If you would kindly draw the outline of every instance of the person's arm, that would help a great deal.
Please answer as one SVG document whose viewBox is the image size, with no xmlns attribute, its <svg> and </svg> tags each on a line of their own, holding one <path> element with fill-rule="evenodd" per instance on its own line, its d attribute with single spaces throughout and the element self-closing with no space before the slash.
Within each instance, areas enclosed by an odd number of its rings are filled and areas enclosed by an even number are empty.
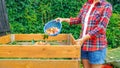
<svg viewBox="0 0 120 68">
<path fill-rule="evenodd" d="M 81 19 L 77 17 L 75 18 L 71 18 L 73 17 L 69 18 L 56 18 L 57 21 L 66 22 L 70 24 L 70 25 L 75 24 L 79 24 L 81 21 Z"/>
<path fill-rule="evenodd" d="M 81 22 L 81 17 L 72 18 L 71 16 L 69 24 L 71 25 L 76 24 L 80 24 Z"/>
<path fill-rule="evenodd" d="M 74 17 L 70 17 L 70 25 L 75 24 L 80 24 L 81 22 L 82 17 L 84 10 L 85 6 L 86 8 L 86 2 L 82 7 L 77 17 L 73 18 Z"/>
<path fill-rule="evenodd" d="M 70 24 L 70 25 L 75 24 L 80 24 L 81 22 L 82 15 L 83 13 L 83 9 L 85 6 L 84 4 L 83 7 L 80 11 L 78 16 L 74 18 L 73 17 L 67 18 L 58 18 L 55 20 L 60 20 L 62 22 L 66 22 Z"/>
<path fill-rule="evenodd" d="M 70 17 L 71 18 L 57 18 L 55 19 L 62 22 L 66 22 L 70 24 L 70 25 L 74 24 L 78 24 L 81 23 L 81 14 L 79 14 L 78 17 L 74 18 Z"/>
<path fill-rule="evenodd" d="M 56 18 L 57 21 L 65 22 L 69 23 L 70 22 L 70 18 Z"/>
</svg>

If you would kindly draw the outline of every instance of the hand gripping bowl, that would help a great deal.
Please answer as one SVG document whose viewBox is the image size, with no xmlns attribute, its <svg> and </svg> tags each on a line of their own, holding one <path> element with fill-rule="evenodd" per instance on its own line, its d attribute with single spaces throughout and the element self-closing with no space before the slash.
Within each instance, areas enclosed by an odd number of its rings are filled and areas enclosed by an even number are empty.
<svg viewBox="0 0 120 68">
<path fill-rule="evenodd" d="M 62 25 L 60 21 L 52 20 L 50 21 L 49 22 L 45 24 L 44 29 L 44 33 L 50 36 L 54 36 L 58 35 L 61 31 Z M 53 29 L 57 29 L 57 30 L 55 33 L 51 32 L 53 33 L 48 33 L 48 29 L 49 31 L 49 32 L 53 30 Z"/>
</svg>

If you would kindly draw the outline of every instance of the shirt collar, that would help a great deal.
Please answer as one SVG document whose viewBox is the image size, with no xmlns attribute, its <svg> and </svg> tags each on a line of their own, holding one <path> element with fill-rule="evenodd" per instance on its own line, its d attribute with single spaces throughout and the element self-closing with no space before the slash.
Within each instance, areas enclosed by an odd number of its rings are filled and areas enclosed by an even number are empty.
<svg viewBox="0 0 120 68">
<path fill-rule="evenodd" d="M 106 1 L 104 0 L 101 0 L 95 4 L 98 5 L 102 4 L 103 1 Z M 88 3 L 92 4 L 94 0 L 88 0 Z"/>
</svg>

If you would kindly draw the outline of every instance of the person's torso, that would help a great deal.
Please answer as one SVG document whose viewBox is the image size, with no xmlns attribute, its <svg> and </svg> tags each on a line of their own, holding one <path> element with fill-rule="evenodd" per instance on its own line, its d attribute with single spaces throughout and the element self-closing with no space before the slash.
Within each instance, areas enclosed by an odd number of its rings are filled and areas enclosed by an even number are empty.
<svg viewBox="0 0 120 68">
<path fill-rule="evenodd" d="M 94 28 L 98 27 L 98 25 L 100 21 L 103 14 L 105 5 L 107 3 L 104 3 L 100 4 L 95 4 L 90 13 L 89 18 L 88 16 L 88 21 L 86 30 L 86 34 L 88 34 L 88 32 L 91 32 L 89 31 L 96 29 Z M 89 50 L 91 51 L 94 50 L 94 46 L 96 51 L 98 46 L 98 48 L 103 48 L 107 45 L 106 32 L 105 30 L 103 33 L 102 31 L 102 33 L 97 35 L 95 39 L 90 39 L 85 42 L 84 42 L 83 46 L 83 50 L 87 50 L 86 48 L 89 48 L 88 50 Z M 83 9 L 82 14 L 81 12 L 82 16 L 81 14 L 82 18 L 81 19 L 82 27 L 82 31 L 80 37 L 81 39 L 83 35 L 83 32 L 85 24 L 85 18 L 91 6 L 91 4 L 86 3 L 82 9 Z M 90 49 L 91 46 L 92 49 L 91 50 Z"/>
</svg>

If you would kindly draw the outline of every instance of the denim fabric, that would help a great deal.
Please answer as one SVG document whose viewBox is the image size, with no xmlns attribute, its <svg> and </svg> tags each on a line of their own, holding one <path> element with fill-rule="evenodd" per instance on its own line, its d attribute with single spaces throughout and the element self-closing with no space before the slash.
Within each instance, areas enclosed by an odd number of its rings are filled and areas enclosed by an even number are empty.
<svg viewBox="0 0 120 68">
<path fill-rule="evenodd" d="M 104 64 L 105 63 L 106 53 L 106 48 L 103 48 L 105 49 L 94 51 L 83 51 L 82 49 L 81 54 L 81 59 L 88 59 L 90 64 Z"/>
</svg>

